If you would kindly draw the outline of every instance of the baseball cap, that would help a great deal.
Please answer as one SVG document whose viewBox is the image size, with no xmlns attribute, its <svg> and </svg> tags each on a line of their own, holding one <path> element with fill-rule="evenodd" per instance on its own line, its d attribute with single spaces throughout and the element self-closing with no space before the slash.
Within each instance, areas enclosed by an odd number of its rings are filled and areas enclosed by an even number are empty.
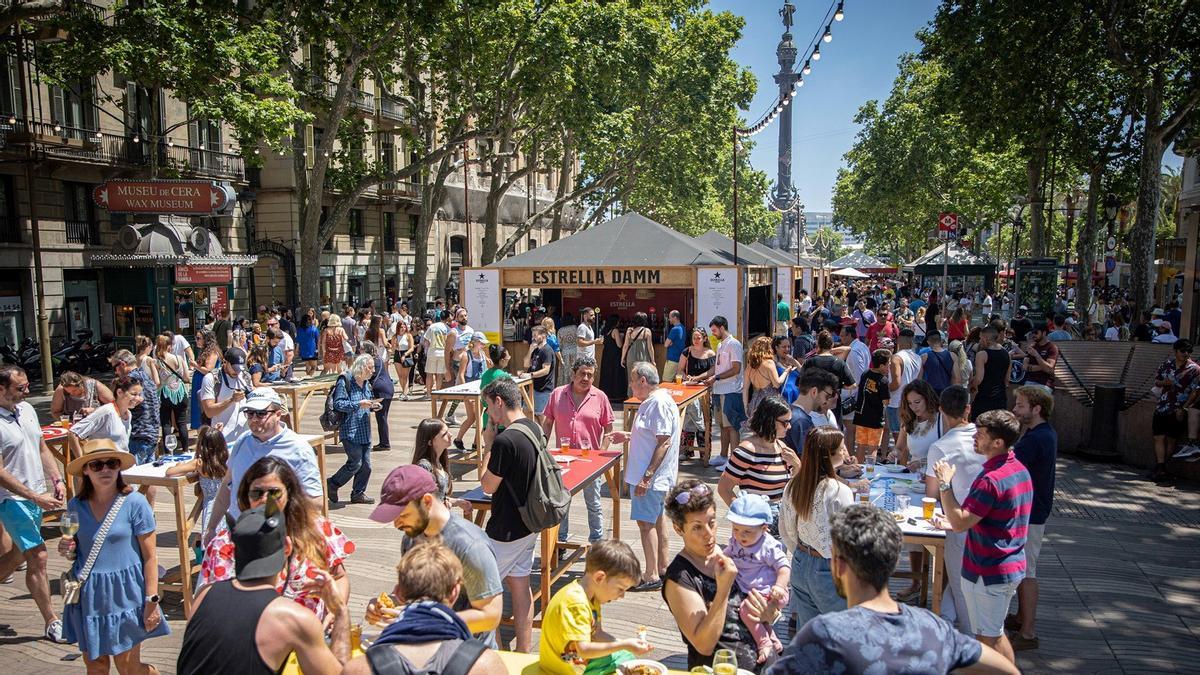
<svg viewBox="0 0 1200 675">
<path fill-rule="evenodd" d="M 244 409 L 259 411 L 265 410 L 269 408 L 273 405 L 278 407 L 283 410 L 286 410 L 286 405 L 280 396 L 274 389 L 267 387 L 261 387 L 255 389 L 248 394 L 243 405 Z"/>
<path fill-rule="evenodd" d="M 476 331 L 470 336 L 469 342 L 480 342 L 486 345 L 490 342 L 489 341 L 485 333 L 481 331 Z"/>
<path fill-rule="evenodd" d="M 230 525 L 230 535 L 234 547 L 235 577 L 240 580 L 252 580 L 273 577 L 285 568 L 286 560 L 285 550 L 286 524 L 285 515 L 272 499 L 265 504 L 242 512 L 235 523 Z"/>
<path fill-rule="evenodd" d="M 224 357 L 224 361 L 232 365 L 244 365 L 246 362 L 246 353 L 243 349 L 236 347 L 230 347 L 225 352 Z"/>
<path fill-rule="evenodd" d="M 727 518 L 731 523 L 748 526 L 769 525 L 773 520 L 770 505 L 766 498 L 756 494 L 743 494 L 736 498 L 730 505 Z"/>
<path fill-rule="evenodd" d="M 390 523 L 404 510 L 409 502 L 420 498 L 426 494 L 436 494 L 438 488 L 433 476 L 429 471 L 417 465 L 410 464 L 398 467 L 392 470 L 385 479 L 381 489 L 380 502 L 369 516 L 371 520 L 382 523 Z"/>
<path fill-rule="evenodd" d="M 1159 316 L 1163 316 L 1165 315 L 1165 311 L 1163 309 L 1159 308 L 1155 308 L 1152 312 L 1152 316 L 1159 317 Z"/>
<path fill-rule="evenodd" d="M 1020 305 L 1018 309 L 1020 311 L 1025 312 L 1029 310 L 1028 306 L 1024 305 Z"/>
</svg>

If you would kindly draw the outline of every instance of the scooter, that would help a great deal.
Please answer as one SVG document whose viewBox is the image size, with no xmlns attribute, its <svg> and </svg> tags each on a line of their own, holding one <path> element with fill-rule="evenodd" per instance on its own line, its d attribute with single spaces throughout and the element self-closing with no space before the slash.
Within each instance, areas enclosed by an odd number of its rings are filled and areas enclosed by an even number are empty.
<svg viewBox="0 0 1200 675">
<path fill-rule="evenodd" d="M 90 364 L 87 358 L 87 348 L 93 335 L 92 331 L 85 329 L 77 332 L 74 340 L 68 340 L 63 342 L 58 350 L 52 352 L 52 361 L 54 365 L 55 372 L 70 370 L 81 374 L 88 374 L 91 370 Z"/>
</svg>

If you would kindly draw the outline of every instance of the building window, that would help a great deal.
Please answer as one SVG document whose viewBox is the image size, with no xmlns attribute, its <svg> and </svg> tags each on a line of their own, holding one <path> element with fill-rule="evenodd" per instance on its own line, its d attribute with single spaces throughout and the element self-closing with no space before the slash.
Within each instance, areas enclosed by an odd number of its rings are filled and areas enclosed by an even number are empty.
<svg viewBox="0 0 1200 675">
<path fill-rule="evenodd" d="M 365 248 L 364 219 L 364 211 L 361 209 L 351 209 L 348 215 L 348 225 L 351 248 L 354 250 L 360 250 Z"/>
<path fill-rule="evenodd" d="M 318 232 L 320 232 L 323 228 L 327 220 L 328 214 L 326 207 L 322 207 L 318 227 Z M 333 240 L 335 235 L 332 232 L 323 247 L 323 250 L 328 251 L 333 251 Z"/>
<path fill-rule="evenodd" d="M 222 133 L 221 124 L 218 120 L 198 119 L 192 119 L 188 124 L 189 165 L 195 169 L 218 169 L 220 164 L 223 160 L 222 149 Z"/>
<path fill-rule="evenodd" d="M 99 244 L 99 236 L 91 194 L 92 190 L 91 186 L 82 183 L 64 182 L 63 187 L 64 200 L 63 209 L 63 215 L 66 231 L 67 242 L 93 245 Z"/>
<path fill-rule="evenodd" d="M 12 54 L 0 53 L 0 112 L 6 116 L 12 115 L 23 118 L 24 114 L 21 94 L 18 61 Z"/>
<path fill-rule="evenodd" d="M 466 238 L 461 236 L 454 236 L 449 239 L 450 255 L 450 270 L 452 275 L 457 274 L 464 263 Z"/>
<path fill-rule="evenodd" d="M 390 252 L 397 250 L 395 226 L 395 218 L 396 214 L 391 212 L 385 212 L 383 215 L 383 250 Z"/>
<path fill-rule="evenodd" d="M 12 176 L 0 176 L 0 241 L 11 243 L 19 243 L 23 240 L 16 208 L 16 194 Z"/>
<path fill-rule="evenodd" d="M 73 138 L 81 140 L 90 137 L 96 126 L 91 83 L 87 81 L 79 81 L 66 88 L 55 86 L 50 87 L 53 121 L 62 127 L 60 134 L 64 137 Z"/>
<path fill-rule="evenodd" d="M 409 224 L 408 235 L 409 242 L 415 242 L 420 225 L 420 216 L 411 214 L 408 217 Z"/>
<path fill-rule="evenodd" d="M 537 248 L 537 241 L 533 238 L 528 238 L 527 243 L 527 250 L 533 250 Z"/>
</svg>

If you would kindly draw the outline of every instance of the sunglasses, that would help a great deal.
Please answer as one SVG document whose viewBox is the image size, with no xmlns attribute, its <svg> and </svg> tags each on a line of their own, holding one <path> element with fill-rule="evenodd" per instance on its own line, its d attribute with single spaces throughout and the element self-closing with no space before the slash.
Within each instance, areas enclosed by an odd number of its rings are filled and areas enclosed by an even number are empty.
<svg viewBox="0 0 1200 675">
<path fill-rule="evenodd" d="M 265 497 L 269 497 L 278 500 L 284 493 L 284 488 L 278 487 L 271 488 L 250 488 L 248 491 L 248 496 L 251 501 L 257 501 Z"/>
<path fill-rule="evenodd" d="M 697 497 L 703 497 L 711 493 L 708 485 L 702 484 L 680 493 L 674 498 L 675 502 L 681 505 L 685 505 L 689 503 L 693 495 Z"/>
<path fill-rule="evenodd" d="M 776 420 L 777 424 L 790 425 L 791 421 L 790 417 L 786 418 L 776 418 Z"/>
<path fill-rule="evenodd" d="M 245 413 L 248 418 L 264 418 L 278 411 L 274 409 L 267 409 L 265 410 L 245 410 Z"/>
<path fill-rule="evenodd" d="M 121 466 L 121 460 L 114 458 L 108 458 L 110 459 L 96 460 L 92 460 L 87 463 L 87 468 L 93 472 L 98 472 L 105 469 L 118 470 Z"/>
</svg>

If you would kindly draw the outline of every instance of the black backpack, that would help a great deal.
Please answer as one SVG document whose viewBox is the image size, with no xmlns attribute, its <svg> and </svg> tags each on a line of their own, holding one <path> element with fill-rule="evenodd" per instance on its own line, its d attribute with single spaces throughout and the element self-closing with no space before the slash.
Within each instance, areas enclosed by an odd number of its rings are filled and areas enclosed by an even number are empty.
<svg viewBox="0 0 1200 675">
<path fill-rule="evenodd" d="M 326 399 L 323 412 L 319 418 L 320 425 L 324 431 L 328 432 L 338 430 L 345 420 L 346 414 L 334 408 L 333 404 L 338 383 L 342 382 L 346 376 L 341 374 Z M 349 386 L 348 380 L 346 381 L 347 393 Z"/>
<path fill-rule="evenodd" d="M 415 667 L 389 644 L 368 648 L 366 655 L 373 675 L 440 675 L 467 675 L 487 646 L 475 639 L 461 641 L 444 669 L 440 671 Z"/>
<path fill-rule="evenodd" d="M 508 427 L 506 431 L 510 430 L 520 433 L 530 440 L 536 449 L 536 461 L 533 474 L 530 478 L 525 494 L 524 505 L 517 508 L 523 524 L 532 532 L 539 532 L 560 523 L 569 509 L 572 495 L 566 490 L 562 477 L 562 470 L 546 448 L 546 440 L 542 435 L 531 430 L 528 425 L 518 423 Z M 518 487 L 506 479 L 503 484 L 509 486 L 515 501 L 520 502 Z"/>
</svg>

